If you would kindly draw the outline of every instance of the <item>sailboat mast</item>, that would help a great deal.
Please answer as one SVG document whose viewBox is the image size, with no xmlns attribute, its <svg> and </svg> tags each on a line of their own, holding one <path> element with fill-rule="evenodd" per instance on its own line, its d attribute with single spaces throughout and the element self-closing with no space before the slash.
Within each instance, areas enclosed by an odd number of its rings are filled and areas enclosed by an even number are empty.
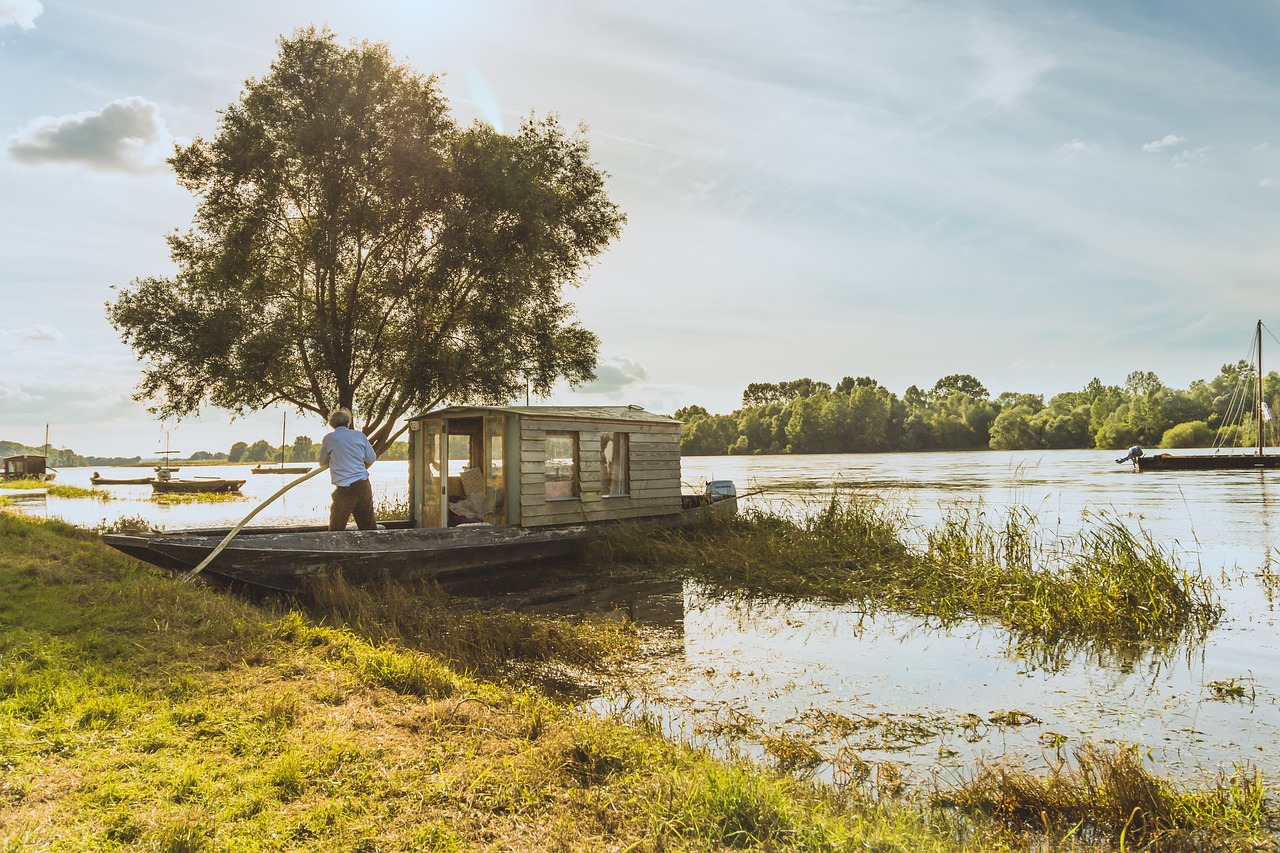
<svg viewBox="0 0 1280 853">
<path fill-rule="evenodd" d="M 280 455 L 280 465 L 282 469 L 285 463 L 286 423 L 287 413 L 282 413 L 282 439 Z"/>
<path fill-rule="evenodd" d="M 1255 415 L 1257 423 L 1257 455 L 1263 455 L 1263 414 L 1264 410 L 1263 391 L 1262 346 L 1262 321 L 1258 319 L 1256 332 L 1257 338 L 1257 403 Z"/>
</svg>

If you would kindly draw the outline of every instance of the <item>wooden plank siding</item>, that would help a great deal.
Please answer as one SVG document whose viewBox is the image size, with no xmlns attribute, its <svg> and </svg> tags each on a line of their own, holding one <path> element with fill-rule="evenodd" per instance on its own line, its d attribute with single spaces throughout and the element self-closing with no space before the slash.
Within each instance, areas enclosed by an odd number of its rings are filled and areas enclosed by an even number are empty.
<svg viewBox="0 0 1280 853">
<path fill-rule="evenodd" d="M 490 474 L 495 458 L 487 425 L 491 419 L 501 418 L 506 425 L 500 453 L 504 478 L 506 522 L 531 526 L 670 515 L 681 511 L 679 422 L 634 406 L 591 407 L 585 406 L 458 406 L 427 412 L 411 420 L 414 429 L 443 429 L 457 420 L 469 429 L 481 418 L 486 425 L 480 438 L 482 449 L 471 448 L 485 457 L 485 468 Z M 546 437 L 548 432 L 576 433 L 578 447 L 577 496 L 566 499 L 546 498 Z M 604 495 L 600 433 L 621 433 L 627 435 L 628 495 Z M 425 464 L 421 442 L 416 442 L 410 473 L 411 489 L 420 488 L 424 475 L 413 468 Z M 431 520 L 419 516 L 417 523 L 431 527 Z"/>
<path fill-rule="evenodd" d="M 533 420 L 523 422 L 520 439 L 521 457 L 521 524 L 531 526 L 635 518 L 678 513 L 680 509 L 680 464 L 678 427 L 655 424 Z M 547 499 L 545 495 L 545 436 L 548 431 L 577 433 L 579 493 L 576 499 Z M 602 493 L 599 436 L 601 432 L 622 432 L 628 434 L 628 463 L 629 495 L 604 497 Z"/>
</svg>

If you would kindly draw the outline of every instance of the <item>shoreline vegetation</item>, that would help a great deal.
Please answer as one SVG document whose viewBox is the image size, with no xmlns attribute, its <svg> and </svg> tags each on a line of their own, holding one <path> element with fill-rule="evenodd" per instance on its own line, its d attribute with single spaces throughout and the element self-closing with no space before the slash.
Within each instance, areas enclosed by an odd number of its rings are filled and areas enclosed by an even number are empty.
<svg viewBox="0 0 1280 853">
<path fill-rule="evenodd" d="M 1167 386 L 1151 371 L 1131 371 L 1123 385 L 1106 385 L 1096 377 L 1080 390 L 1053 395 L 1046 403 L 1045 395 L 1006 391 L 994 396 L 976 377 L 961 373 L 943 377 L 927 390 L 911 384 L 900 397 L 869 376 L 845 377 L 836 385 L 809 378 L 773 383 L 750 383 L 743 392 L 741 408 L 727 414 L 716 414 L 697 404 L 676 409 L 674 417 L 682 422 L 681 453 L 686 456 L 949 451 L 961 450 L 1120 449 L 1136 445 L 1149 448 L 1253 447 L 1257 424 L 1240 401 L 1255 395 L 1256 369 L 1246 360 L 1222 366 L 1214 379 L 1193 381 L 1185 390 Z M 318 447 L 312 438 L 300 434 L 285 448 L 261 438 L 254 442 L 236 441 L 227 451 L 198 451 L 169 463 L 183 465 L 314 463 Z M 165 462 L 162 458 L 117 458 L 82 456 L 67 448 L 48 448 L 49 467 L 147 467 Z M 1263 379 L 1263 397 L 1271 411 L 1280 411 L 1280 374 L 1272 370 Z M 45 455 L 45 449 L 0 439 L 0 455 Z M 378 458 L 387 461 L 407 461 L 407 441 L 393 442 Z M 1264 443 L 1280 447 L 1280 434 L 1270 425 Z"/>
<path fill-rule="evenodd" d="M 188 586 L 104 547 L 90 531 L 0 511 L 0 722 L 6 772 L 0 780 L 0 849 L 84 850 L 135 847 L 167 851 L 336 849 L 997 851 L 1004 850 L 1261 850 L 1275 844 L 1275 803 L 1260 774 L 1245 770 L 1191 787 L 1166 781 L 1131 747 L 1084 745 L 1046 775 L 999 762 L 979 766 L 948 790 L 916 791 L 865 778 L 841 786 L 806 777 L 812 747 L 779 735 L 769 740 L 763 765 L 716 756 L 665 739 L 656 721 L 589 714 L 575 704 L 641 653 L 634 625 L 602 616 L 557 617 L 466 607 L 431 583 L 354 588 L 339 581 L 312 589 L 306 599 L 250 601 L 205 585 Z M 854 600 L 941 620 L 979 617 L 1005 624 L 1019 643 L 1098 643 L 1111 650 L 1186 642 L 1209 628 L 1220 614 L 1211 586 L 1181 570 L 1175 558 L 1110 517 L 1097 518 L 1069 542 L 1043 542 L 1027 513 L 991 521 L 980 506 L 959 510 L 936 530 L 909 532 L 894 509 L 862 494 L 843 494 L 806 519 L 758 512 L 689 531 L 601 542 L 586 559 L 611 572 L 696 578 L 730 593 Z M 995 608 L 994 583 L 1020 585 Z M 1154 616 L 1146 625 L 1131 622 L 1145 608 Z"/>
<path fill-rule="evenodd" d="M 727 596 L 811 598 L 912 615 L 943 626 L 968 618 L 996 623 L 1006 628 L 1020 655 L 1048 667 L 1082 649 L 1105 661 L 1122 662 L 1150 652 L 1159 654 L 1203 640 L 1224 613 L 1211 579 L 1183 568 L 1178 555 L 1142 531 L 1134 534 L 1119 517 L 1105 512 L 1087 512 L 1078 534 L 1047 539 L 1031 511 L 1015 507 L 1000 517 L 979 502 L 953 506 L 936 529 L 911 529 L 905 505 L 860 489 L 840 489 L 825 503 L 795 511 L 753 508 L 691 528 L 652 532 L 633 531 L 594 542 L 589 559 L 601 565 L 658 568 L 707 582 Z"/>
<path fill-rule="evenodd" d="M 1186 390 L 1166 386 L 1154 372 L 1132 371 L 1121 386 L 1104 384 L 1096 377 L 1081 390 L 1057 394 L 1046 402 L 1043 394 L 1004 392 L 993 396 L 977 378 L 967 374 L 946 375 L 927 391 L 912 384 L 900 398 L 871 377 L 845 377 L 836 385 L 807 378 L 777 383 L 752 383 L 743 391 L 741 408 L 729 414 L 714 414 L 696 404 L 676 410 L 675 417 L 683 422 L 681 444 L 683 455 L 802 454 L 959 450 L 1118 449 L 1138 445 L 1148 448 L 1253 447 L 1257 437 L 1253 415 L 1257 372 L 1246 360 L 1223 365 L 1215 379 L 1193 381 Z M 1273 411 L 1280 400 L 1280 374 L 1270 371 L 1263 380 L 1263 399 Z M 1263 439 L 1269 447 L 1280 443 L 1273 425 Z"/>
</svg>

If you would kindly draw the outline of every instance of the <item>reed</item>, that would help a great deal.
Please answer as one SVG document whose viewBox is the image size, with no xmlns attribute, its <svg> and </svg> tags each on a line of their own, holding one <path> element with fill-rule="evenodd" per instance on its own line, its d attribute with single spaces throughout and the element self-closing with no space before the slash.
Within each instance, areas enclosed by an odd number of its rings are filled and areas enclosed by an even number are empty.
<svg viewBox="0 0 1280 853">
<path fill-rule="evenodd" d="M 1073 760 L 1060 762 L 1046 774 L 1035 774 L 1016 764 L 983 764 L 971 778 L 955 790 L 933 794 L 934 805 L 952 807 L 997 820 L 1017 830 L 1043 832 L 1055 848 L 1074 839 L 1092 845 L 1116 845 L 1121 850 L 1155 850 L 1177 853 L 1207 850 L 1259 850 L 1272 846 L 1266 839 L 1275 830 L 1273 810 L 1264 780 L 1256 771 L 1243 770 L 1221 775 L 1211 787 L 1196 790 L 1180 787 L 1154 776 L 1143 764 L 1137 747 L 1087 744 L 1074 751 Z"/>
<path fill-rule="evenodd" d="M 374 512 L 377 521 L 383 521 L 408 519 L 410 515 L 410 498 L 406 495 L 384 495 L 375 501 Z"/>
<path fill-rule="evenodd" d="M 1223 612 L 1210 579 L 1183 570 L 1176 555 L 1142 531 L 1132 532 L 1119 518 L 1101 513 L 1087 514 L 1079 534 L 1048 538 L 1032 512 L 1016 508 L 999 517 L 980 503 L 954 508 L 935 529 L 911 529 L 906 509 L 869 492 L 841 492 L 818 510 L 798 517 L 775 510 L 748 509 L 736 517 L 716 519 L 692 528 L 655 533 L 630 528 L 591 546 L 587 558 L 601 565 L 624 564 L 700 579 L 729 594 L 805 597 L 891 609 L 949 623 L 965 617 L 995 621 L 1009 628 L 1016 643 L 1047 663 L 1065 651 L 1084 646 L 1099 654 L 1122 655 L 1204 637 Z"/>
</svg>

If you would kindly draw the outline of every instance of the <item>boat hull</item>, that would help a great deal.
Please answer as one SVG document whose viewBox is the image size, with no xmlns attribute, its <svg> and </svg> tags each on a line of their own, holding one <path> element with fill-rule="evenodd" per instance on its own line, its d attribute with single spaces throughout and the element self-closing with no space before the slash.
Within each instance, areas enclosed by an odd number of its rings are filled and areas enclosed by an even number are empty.
<svg viewBox="0 0 1280 853">
<path fill-rule="evenodd" d="M 463 572 L 576 556 L 586 541 L 632 523 L 655 529 L 685 526 L 713 516 L 735 513 L 737 501 L 701 501 L 679 513 L 636 521 L 525 528 L 509 526 L 467 525 L 450 528 L 412 528 L 407 521 L 389 522 L 374 531 L 332 531 L 322 528 L 246 528 L 202 571 L 247 584 L 286 591 L 298 590 L 314 579 L 339 575 L 356 584 L 388 578 L 438 577 Z M 128 555 L 164 568 L 186 572 L 200 564 L 228 533 L 230 529 L 104 534 L 103 541 Z"/>
<path fill-rule="evenodd" d="M 242 480 L 211 479 L 205 480 L 163 480 L 157 479 L 150 482 L 155 493 L 207 493 L 230 492 L 238 491 L 246 481 Z"/>
<path fill-rule="evenodd" d="M 1220 470 L 1227 471 L 1280 469 L 1280 455 L 1192 455 L 1154 454 L 1140 457 L 1136 460 L 1139 471 L 1201 471 Z"/>
<path fill-rule="evenodd" d="M 324 529 L 280 531 L 268 529 L 241 532 L 203 571 L 236 581 L 281 590 L 297 590 L 314 579 L 339 575 L 356 584 L 388 578 L 436 577 L 458 572 L 574 556 L 592 532 L 583 526 L 540 529 L 483 526 L 440 529 L 409 528 L 330 532 Z M 104 534 L 104 542 L 136 558 L 171 570 L 188 571 L 201 563 L 229 531 L 178 531 L 167 534 Z"/>
<path fill-rule="evenodd" d="M 307 473 L 313 469 L 308 466 L 256 466 L 250 471 L 254 474 L 302 474 Z"/>
<path fill-rule="evenodd" d="M 132 478 L 113 478 L 91 477 L 89 482 L 93 485 L 143 485 L 150 484 L 154 479 L 150 477 Z"/>
</svg>

